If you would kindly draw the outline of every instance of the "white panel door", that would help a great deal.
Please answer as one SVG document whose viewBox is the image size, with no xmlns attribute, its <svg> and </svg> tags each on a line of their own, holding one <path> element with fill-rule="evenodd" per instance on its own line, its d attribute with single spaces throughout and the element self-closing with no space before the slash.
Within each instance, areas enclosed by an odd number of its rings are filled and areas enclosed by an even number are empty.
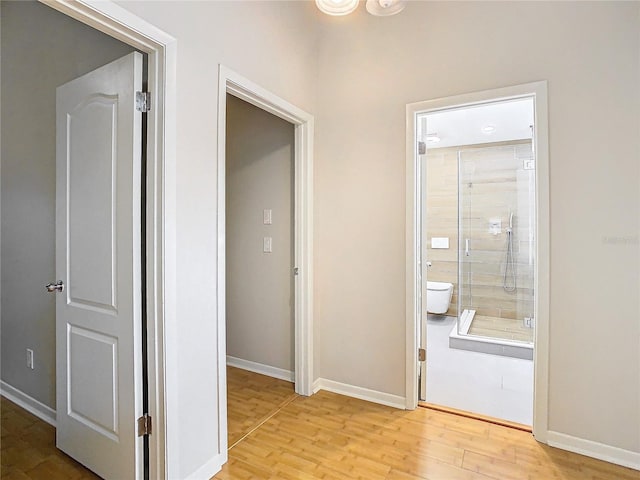
<svg viewBox="0 0 640 480">
<path fill-rule="evenodd" d="M 57 447 L 105 479 L 138 479 L 142 472 L 142 442 L 136 435 L 136 419 L 142 414 L 141 291 L 141 113 L 135 109 L 135 91 L 142 88 L 142 55 L 133 53 L 58 87 L 56 96 L 57 119 L 56 271 L 65 288 L 56 297 L 56 329 Z"/>
</svg>

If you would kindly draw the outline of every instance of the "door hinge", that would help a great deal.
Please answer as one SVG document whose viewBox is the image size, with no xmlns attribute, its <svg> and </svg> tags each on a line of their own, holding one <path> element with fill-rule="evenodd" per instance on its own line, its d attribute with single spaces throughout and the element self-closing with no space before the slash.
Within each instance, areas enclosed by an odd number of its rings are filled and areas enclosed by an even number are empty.
<svg viewBox="0 0 640 480">
<path fill-rule="evenodd" d="M 422 362 L 422 361 L 426 361 L 426 349 L 422 348 L 419 348 L 418 351 L 418 360 Z"/>
<path fill-rule="evenodd" d="M 426 143 L 421 141 L 418 141 L 418 154 L 422 155 L 425 154 L 426 154 Z"/>
<path fill-rule="evenodd" d="M 294 267 L 293 272 L 294 276 L 300 275 L 299 274 L 299 269 L 298 267 Z"/>
<path fill-rule="evenodd" d="M 137 432 L 138 437 L 152 434 L 152 418 L 150 415 L 145 413 L 144 415 L 138 418 L 137 423 Z"/>
<path fill-rule="evenodd" d="M 151 110 L 151 92 L 141 92 L 137 91 L 136 94 L 136 110 L 145 113 Z"/>
</svg>

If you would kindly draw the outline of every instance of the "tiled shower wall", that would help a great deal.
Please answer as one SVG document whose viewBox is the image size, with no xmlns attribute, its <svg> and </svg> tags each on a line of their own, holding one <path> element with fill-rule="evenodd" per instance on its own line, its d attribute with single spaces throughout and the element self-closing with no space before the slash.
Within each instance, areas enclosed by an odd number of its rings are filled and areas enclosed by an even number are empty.
<svg viewBox="0 0 640 480">
<path fill-rule="evenodd" d="M 426 260 L 431 262 L 432 266 L 427 271 L 427 277 L 429 281 L 447 282 L 454 285 L 453 296 L 447 315 L 457 316 L 458 290 L 458 161 L 458 148 L 427 149 L 426 170 L 426 195 L 425 232 Z M 449 249 L 431 249 L 431 241 L 433 237 L 449 237 Z"/>
<path fill-rule="evenodd" d="M 462 308 L 472 308 L 479 315 L 520 320 L 533 314 L 533 266 L 534 240 L 530 234 L 535 224 L 533 213 L 533 170 L 525 170 L 524 163 L 532 158 L 530 141 L 522 141 L 473 147 L 429 149 L 427 154 L 426 179 L 427 188 L 426 233 L 427 260 L 433 263 L 427 274 L 429 280 L 454 283 L 454 295 L 448 315 L 457 316 L 458 295 L 462 295 Z M 513 244 L 517 289 L 513 292 L 504 291 L 503 284 L 507 239 L 507 232 L 510 211 L 514 213 Z M 469 238 L 470 256 L 462 255 L 462 276 L 458 284 L 458 249 Z M 432 249 L 431 244 L 432 237 L 449 237 L 449 249 Z M 458 239 L 458 198 L 460 194 L 463 238 Z M 489 222 L 494 219 L 501 220 L 500 233 L 490 233 Z M 462 171 L 458 171 L 458 157 L 460 151 Z"/>
</svg>

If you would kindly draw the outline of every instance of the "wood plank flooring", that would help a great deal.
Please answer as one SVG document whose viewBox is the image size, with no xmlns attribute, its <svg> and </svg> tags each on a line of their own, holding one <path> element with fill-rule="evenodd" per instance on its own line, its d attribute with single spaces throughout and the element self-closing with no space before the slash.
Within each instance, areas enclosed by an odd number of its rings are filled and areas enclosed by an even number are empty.
<svg viewBox="0 0 640 480">
<path fill-rule="evenodd" d="M 315 479 L 338 480 L 356 479 L 371 480 L 640 480 L 640 472 L 539 444 L 530 433 L 452 414 L 421 408 L 411 411 L 403 411 L 327 392 L 320 392 L 310 397 L 296 397 L 279 408 L 274 402 L 271 416 L 229 450 L 229 461 L 213 480 L 236 480 L 259 479 L 272 480 Z M 235 400 L 246 402 L 248 398 L 232 395 L 230 382 L 229 410 Z M 230 417 L 229 428 L 237 431 Z"/>
<path fill-rule="evenodd" d="M 297 397 L 295 393 L 293 383 L 254 373 L 234 367 L 227 367 L 227 389 L 228 445 L 231 447 L 246 435 L 261 424 L 280 408 Z"/>
<path fill-rule="evenodd" d="M 26 411 L 3 397 L 0 398 L 1 421 L 1 443 L 0 450 L 1 462 L 0 475 L 3 480 L 65 480 L 98 479 L 100 478 L 77 462 L 63 453 L 55 447 L 55 428 Z"/>
<path fill-rule="evenodd" d="M 301 397 L 292 393 L 293 385 L 231 368 L 228 379 L 229 439 L 238 439 L 230 443 L 229 461 L 213 479 L 218 480 L 291 480 L 296 479 L 361 480 L 640 480 L 640 472 L 539 444 L 529 433 L 477 420 L 424 408 L 407 412 L 323 391 L 311 397 Z M 55 448 L 55 431 L 52 427 L 2 397 L 0 405 L 2 433 L 2 480 L 97 479 L 95 475 Z"/>
</svg>

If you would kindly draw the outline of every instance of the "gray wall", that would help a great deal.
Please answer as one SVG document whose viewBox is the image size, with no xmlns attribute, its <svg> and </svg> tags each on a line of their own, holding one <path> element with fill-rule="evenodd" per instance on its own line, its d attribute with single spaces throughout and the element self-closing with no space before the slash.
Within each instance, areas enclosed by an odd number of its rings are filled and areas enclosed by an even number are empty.
<svg viewBox="0 0 640 480">
<path fill-rule="evenodd" d="M 55 310 L 54 295 L 45 293 L 44 284 L 56 280 L 54 251 L 55 231 L 55 87 L 133 51 L 131 47 L 70 19 L 39 2 L 1 2 L 1 53 L 2 57 L 1 88 L 1 172 L 1 276 L 1 380 L 51 408 L 55 408 Z M 35 368 L 31 370 L 26 365 L 26 348 L 34 349 Z"/>
<path fill-rule="evenodd" d="M 226 261 L 227 355 L 292 372 L 294 368 L 293 323 L 294 298 L 292 277 L 293 257 L 293 175 L 294 129 L 293 125 L 231 95 L 227 95 L 226 180 Z M 263 253 L 263 239 L 266 235 L 273 238 L 273 253 Z M 263 225 L 263 209 L 271 209 L 273 213 L 272 225 Z"/>
</svg>

